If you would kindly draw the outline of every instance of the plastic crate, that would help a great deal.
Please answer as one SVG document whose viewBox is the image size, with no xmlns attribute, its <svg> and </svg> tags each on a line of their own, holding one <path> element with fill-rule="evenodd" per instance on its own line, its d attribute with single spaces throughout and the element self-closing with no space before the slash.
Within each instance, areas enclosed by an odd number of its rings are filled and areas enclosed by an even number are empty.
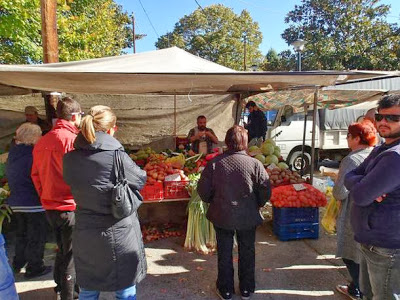
<svg viewBox="0 0 400 300">
<path fill-rule="evenodd" d="M 188 191 L 186 187 L 189 182 L 187 181 L 165 181 L 164 184 L 164 199 L 181 199 L 188 198 L 190 197 Z"/>
<path fill-rule="evenodd" d="M 163 200 L 164 198 L 164 192 L 163 183 L 161 182 L 157 182 L 153 184 L 146 183 L 146 184 L 142 190 L 140 192 L 143 197 L 144 201 L 152 201 Z"/>
<path fill-rule="evenodd" d="M 284 241 L 299 239 L 318 239 L 319 235 L 319 223 L 296 223 L 283 225 L 273 223 L 273 233 L 277 236 L 279 240 Z"/>
<path fill-rule="evenodd" d="M 319 223 L 319 208 L 317 207 L 285 208 L 281 208 L 273 207 L 273 220 L 274 224 L 282 224 L 305 223 Z"/>
</svg>

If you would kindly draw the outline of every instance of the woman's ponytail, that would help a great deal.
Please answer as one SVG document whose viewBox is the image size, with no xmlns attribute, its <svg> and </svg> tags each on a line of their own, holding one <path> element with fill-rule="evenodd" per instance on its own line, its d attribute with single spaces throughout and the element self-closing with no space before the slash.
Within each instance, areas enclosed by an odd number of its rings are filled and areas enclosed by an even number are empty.
<svg viewBox="0 0 400 300">
<path fill-rule="evenodd" d="M 98 131 L 106 132 L 112 128 L 116 123 L 116 117 L 110 107 L 101 105 L 98 105 L 91 108 L 88 115 L 83 118 L 81 124 L 81 132 L 84 137 L 90 144 L 94 143 L 96 139 L 95 132 Z"/>
<path fill-rule="evenodd" d="M 82 120 L 81 125 L 81 132 L 85 139 L 91 144 L 96 140 L 95 133 L 95 129 L 93 123 L 93 116 L 89 114 L 90 115 L 86 115 Z"/>
</svg>

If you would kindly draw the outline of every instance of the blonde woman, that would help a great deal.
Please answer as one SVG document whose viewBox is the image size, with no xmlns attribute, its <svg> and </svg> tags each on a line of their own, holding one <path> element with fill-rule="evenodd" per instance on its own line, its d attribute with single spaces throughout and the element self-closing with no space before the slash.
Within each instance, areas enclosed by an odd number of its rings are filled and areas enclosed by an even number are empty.
<svg viewBox="0 0 400 300">
<path fill-rule="evenodd" d="M 83 118 L 81 125 L 81 131 L 74 144 L 75 150 L 64 156 L 64 180 L 70 185 L 72 193 L 77 204 L 76 215 L 76 222 L 72 240 L 77 280 L 81 290 L 79 300 L 98 299 L 100 291 L 115 291 L 117 299 L 136 299 L 136 289 L 135 285 L 145 277 L 147 268 L 139 222 L 136 212 L 130 216 L 120 220 L 114 218 L 111 212 L 112 189 L 115 183 L 114 167 L 113 169 L 115 151 L 121 151 L 122 160 L 125 170 L 125 176 L 131 188 L 139 190 L 143 187 L 146 181 L 146 173 L 137 166 L 124 151 L 123 147 L 113 136 L 117 130 L 115 113 L 108 107 L 99 105 L 91 108 L 89 114 Z"/>
<path fill-rule="evenodd" d="M 46 239 L 47 223 L 45 213 L 31 178 L 31 173 L 33 158 L 32 153 L 33 147 L 41 137 L 42 133 L 41 129 L 38 125 L 30 123 L 24 123 L 17 129 L 15 139 L 15 145 L 10 150 L 7 164 L 6 171 L 11 193 L 8 202 L 12 209 L 17 223 L 15 251 L 13 262 L 14 273 L 18 274 L 26 264 L 25 278 L 32 278 L 46 274 L 51 271 L 51 266 L 44 266 L 43 259 Z"/>
</svg>

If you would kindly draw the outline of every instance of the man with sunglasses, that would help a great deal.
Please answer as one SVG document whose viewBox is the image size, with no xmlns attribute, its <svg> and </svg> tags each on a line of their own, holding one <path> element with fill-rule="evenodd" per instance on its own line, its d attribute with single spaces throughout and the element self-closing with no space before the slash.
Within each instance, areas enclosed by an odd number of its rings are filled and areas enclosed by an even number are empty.
<svg viewBox="0 0 400 300">
<path fill-rule="evenodd" d="M 361 252 L 360 271 L 361 290 L 364 295 L 365 299 L 400 299 L 400 95 L 388 95 L 379 100 L 378 111 L 375 115 L 376 126 L 379 133 L 385 139 L 385 143 L 375 148 L 361 165 L 346 175 L 345 184 L 353 200 L 353 205 L 351 215 L 351 221 L 355 236 L 355 240 L 360 243 Z"/>
<path fill-rule="evenodd" d="M 54 279 L 57 285 L 54 290 L 60 294 L 61 300 L 71 300 L 77 297 L 78 288 L 76 284 L 74 263 L 72 253 L 72 233 L 75 223 L 75 212 L 76 205 L 69 186 L 63 181 L 63 158 L 64 154 L 73 150 L 73 144 L 77 135 L 83 114 L 79 103 L 72 98 L 66 97 L 58 102 L 57 107 L 57 114 L 58 118 L 52 130 L 42 137 L 35 146 L 33 152 L 32 179 L 46 213 L 47 218 L 54 231 L 58 248 L 54 268 Z"/>
</svg>

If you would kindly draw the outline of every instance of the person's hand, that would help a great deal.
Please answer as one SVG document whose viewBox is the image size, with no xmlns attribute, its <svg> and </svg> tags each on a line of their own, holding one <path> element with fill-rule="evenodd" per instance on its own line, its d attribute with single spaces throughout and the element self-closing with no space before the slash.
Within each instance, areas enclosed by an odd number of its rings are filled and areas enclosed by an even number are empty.
<svg viewBox="0 0 400 300">
<path fill-rule="evenodd" d="M 206 134 L 206 132 L 205 131 L 201 131 L 198 133 L 198 137 L 199 139 L 204 137 Z"/>
<path fill-rule="evenodd" d="M 385 199 L 386 195 L 387 194 L 383 194 L 383 195 L 375 199 L 375 201 L 377 201 L 379 203 L 383 201 Z"/>
</svg>

